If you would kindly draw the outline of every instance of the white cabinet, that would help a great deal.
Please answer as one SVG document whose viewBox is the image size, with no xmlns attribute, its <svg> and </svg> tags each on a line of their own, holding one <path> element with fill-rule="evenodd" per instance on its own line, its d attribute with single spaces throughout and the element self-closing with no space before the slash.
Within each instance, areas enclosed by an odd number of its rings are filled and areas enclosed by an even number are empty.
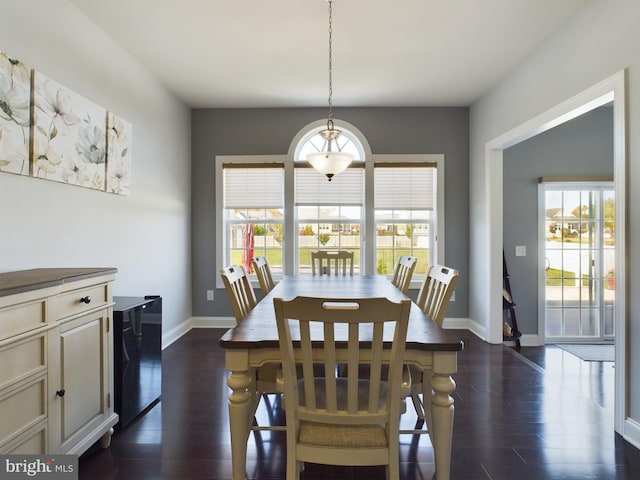
<svg viewBox="0 0 640 480">
<path fill-rule="evenodd" d="M 81 454 L 99 439 L 106 448 L 118 418 L 113 409 L 112 285 L 116 269 L 37 269 L 0 274 L 0 453 L 54 453 Z"/>
</svg>

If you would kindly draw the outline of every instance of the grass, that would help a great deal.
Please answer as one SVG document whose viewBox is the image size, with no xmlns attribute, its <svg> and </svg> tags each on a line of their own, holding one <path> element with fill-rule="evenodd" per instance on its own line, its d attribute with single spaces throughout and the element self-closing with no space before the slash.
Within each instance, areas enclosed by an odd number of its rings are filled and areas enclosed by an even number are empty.
<svg viewBox="0 0 640 480">
<path fill-rule="evenodd" d="M 376 267 L 376 273 L 390 275 L 393 271 L 398 257 L 402 255 L 415 255 L 418 259 L 418 263 L 416 269 L 416 274 L 421 274 L 425 272 L 429 262 L 429 251 L 425 249 L 411 251 L 407 249 L 385 250 L 377 250 Z M 282 265 L 282 249 L 270 249 L 266 251 L 255 251 L 253 255 L 265 255 L 272 268 Z M 299 266 L 311 268 L 311 252 L 317 250 L 317 247 L 312 249 L 299 249 Z M 242 264 L 243 250 L 231 250 L 231 264 Z M 354 261 L 354 265 L 360 265 L 360 250 L 355 250 Z"/>
<path fill-rule="evenodd" d="M 548 286 L 559 286 L 572 287 L 576 286 L 578 278 L 574 272 L 552 268 L 548 268 L 545 275 L 546 279 L 545 284 Z M 589 275 L 582 275 L 582 286 L 589 286 Z"/>
</svg>

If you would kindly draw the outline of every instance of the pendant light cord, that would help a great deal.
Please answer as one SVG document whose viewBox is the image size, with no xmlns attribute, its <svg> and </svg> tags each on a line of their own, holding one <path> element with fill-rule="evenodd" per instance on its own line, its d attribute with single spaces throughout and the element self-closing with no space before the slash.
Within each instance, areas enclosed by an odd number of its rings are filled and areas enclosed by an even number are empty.
<svg viewBox="0 0 640 480">
<path fill-rule="evenodd" d="M 332 0 L 328 0 L 329 6 L 329 20 L 328 24 L 329 44 L 328 54 L 329 66 L 328 70 L 329 74 L 329 97 L 328 95 L 329 114 L 327 124 L 327 130 L 333 130 L 334 126 L 332 106 L 332 96 L 333 92 L 332 83 L 332 76 L 333 71 L 332 66 Z"/>
</svg>

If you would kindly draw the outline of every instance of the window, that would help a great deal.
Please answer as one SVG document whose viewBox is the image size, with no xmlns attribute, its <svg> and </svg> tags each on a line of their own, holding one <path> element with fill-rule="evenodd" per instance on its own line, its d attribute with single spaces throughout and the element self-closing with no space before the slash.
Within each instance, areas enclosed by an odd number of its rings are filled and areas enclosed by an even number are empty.
<svg viewBox="0 0 640 480">
<path fill-rule="evenodd" d="M 318 132 L 327 126 L 320 121 L 297 135 L 287 155 L 261 156 L 216 156 L 216 249 L 217 269 L 229 264 L 246 264 L 251 255 L 266 255 L 275 278 L 282 275 L 311 272 L 310 252 L 319 248 L 354 250 L 354 273 L 391 275 L 399 255 L 411 254 L 419 258 L 412 288 L 418 287 L 428 265 L 444 261 L 443 230 L 444 193 L 441 187 L 444 183 L 444 156 L 439 154 L 393 155 L 374 155 L 369 152 L 364 137 L 351 126 L 339 125 L 335 126 L 343 131 L 341 149 L 353 154 L 356 160 L 349 168 L 329 181 L 305 163 L 306 154 L 319 149 Z M 218 288 L 224 287 L 218 277 Z"/>
<path fill-rule="evenodd" d="M 425 162 L 411 163 L 386 162 L 374 164 L 374 174 L 376 245 L 376 274 L 391 274 L 399 257 L 403 255 L 411 255 L 418 258 L 419 272 L 425 271 L 427 266 L 433 263 L 434 228 L 435 186 L 435 175 L 436 165 Z"/>
<path fill-rule="evenodd" d="M 310 167 L 295 167 L 295 193 L 297 244 L 297 257 L 298 273 L 311 273 L 311 251 L 320 249 L 347 250 L 354 252 L 354 273 L 360 273 L 361 234 L 363 225 L 364 185 L 364 168 L 349 168 L 335 177 L 331 182 Z"/>
<path fill-rule="evenodd" d="M 224 232 L 223 265 L 237 264 L 243 265 L 248 273 L 253 273 L 251 259 L 257 255 L 265 256 L 274 275 L 282 275 L 283 255 L 282 255 L 284 216 L 284 165 L 280 163 L 222 163 L 223 185 L 223 214 Z"/>
</svg>

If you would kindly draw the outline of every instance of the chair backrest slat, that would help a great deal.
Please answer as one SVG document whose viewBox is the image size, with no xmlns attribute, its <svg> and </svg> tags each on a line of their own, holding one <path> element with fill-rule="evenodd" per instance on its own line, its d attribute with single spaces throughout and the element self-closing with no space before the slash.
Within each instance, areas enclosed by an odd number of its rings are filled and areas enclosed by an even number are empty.
<svg viewBox="0 0 640 480">
<path fill-rule="evenodd" d="M 329 372 L 336 368 L 337 361 L 336 357 L 334 324 L 329 323 L 324 323 L 324 337 L 327 347 L 324 351 L 325 358 L 324 367 L 324 372 Z M 328 375 L 325 373 L 325 402 L 327 410 L 333 413 L 337 412 L 338 407 L 337 402 L 337 386 L 336 377 L 333 375 Z"/>
<path fill-rule="evenodd" d="M 316 408 L 315 382 L 313 381 L 314 375 L 314 367 L 312 355 L 312 348 L 310 328 L 310 322 L 300 322 L 299 326 L 300 338 L 302 350 L 302 361 L 305 397 L 310 408 Z"/>
</svg>

